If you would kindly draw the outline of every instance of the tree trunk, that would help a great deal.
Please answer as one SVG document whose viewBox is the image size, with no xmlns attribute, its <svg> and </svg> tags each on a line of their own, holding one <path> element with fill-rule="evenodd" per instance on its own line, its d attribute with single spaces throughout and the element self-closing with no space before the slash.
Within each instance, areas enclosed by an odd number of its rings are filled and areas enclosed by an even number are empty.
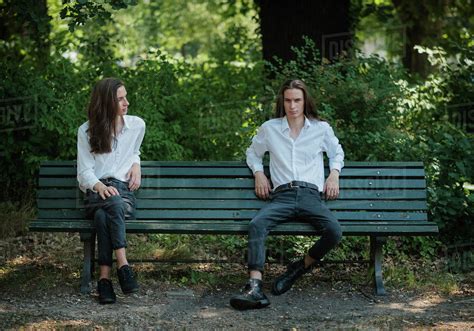
<svg viewBox="0 0 474 331">
<path fill-rule="evenodd" d="M 440 37 L 443 26 L 443 21 L 449 4 L 449 0 L 435 1 L 392 0 L 393 4 L 397 11 L 399 18 L 404 25 L 406 34 L 404 52 L 402 61 L 404 66 L 412 73 L 418 74 L 422 77 L 426 77 L 430 71 L 430 66 L 428 62 L 426 54 L 421 54 L 413 48 L 417 45 L 426 46 L 430 46 L 432 42 Z"/>
<path fill-rule="evenodd" d="M 260 22 L 263 47 L 263 56 L 265 60 L 272 62 L 275 56 L 286 62 L 294 58 L 291 46 L 299 47 L 304 44 L 303 35 L 313 40 L 322 57 L 331 60 L 340 55 L 347 53 L 352 47 L 353 34 L 350 30 L 351 26 L 350 12 L 350 0 L 335 1 L 331 0 L 300 0 L 296 1 L 284 0 L 256 0 L 260 7 Z"/>
</svg>

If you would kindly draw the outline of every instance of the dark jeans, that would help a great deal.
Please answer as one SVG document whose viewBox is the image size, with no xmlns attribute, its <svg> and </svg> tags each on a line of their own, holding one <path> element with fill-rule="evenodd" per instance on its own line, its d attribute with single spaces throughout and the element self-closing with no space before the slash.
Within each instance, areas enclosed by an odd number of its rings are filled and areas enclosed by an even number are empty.
<svg viewBox="0 0 474 331">
<path fill-rule="evenodd" d="M 125 231 L 125 219 L 135 219 L 135 194 L 128 189 L 128 183 L 112 178 L 108 179 L 100 179 L 106 186 L 114 186 L 118 191 L 120 195 L 111 196 L 104 200 L 98 194 L 88 190 L 86 194 L 85 201 L 86 217 L 93 220 L 97 235 L 98 247 L 98 261 L 99 265 L 103 265 L 112 266 L 112 254 L 114 250 L 127 247 Z"/>
<path fill-rule="evenodd" d="M 321 237 L 310 249 L 308 253 L 314 260 L 319 260 L 340 242 L 342 235 L 341 228 L 337 220 L 328 208 L 322 203 L 319 191 L 311 188 L 296 187 L 272 194 L 270 202 L 262 208 L 252 220 L 249 225 L 248 262 L 248 266 L 249 270 L 257 270 L 263 272 L 265 260 L 265 240 L 270 230 L 279 224 L 289 222 L 296 220 L 308 222 L 321 232 Z"/>
</svg>

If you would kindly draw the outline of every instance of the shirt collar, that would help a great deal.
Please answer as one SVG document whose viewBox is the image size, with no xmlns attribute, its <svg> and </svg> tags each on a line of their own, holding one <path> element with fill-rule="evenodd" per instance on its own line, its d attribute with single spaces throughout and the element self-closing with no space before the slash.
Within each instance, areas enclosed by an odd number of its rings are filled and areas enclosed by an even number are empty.
<svg viewBox="0 0 474 331">
<path fill-rule="evenodd" d="M 288 121 L 286 116 L 285 115 L 282 119 L 281 127 L 281 131 L 284 132 L 287 130 L 289 130 L 289 126 Z M 305 116 L 304 127 L 305 128 L 307 128 L 311 126 L 311 123 L 309 119 Z"/>
<path fill-rule="evenodd" d="M 124 126 L 122 130 L 123 131 L 127 130 L 131 127 L 129 127 L 129 123 L 126 115 L 124 115 L 123 118 L 124 122 Z"/>
</svg>

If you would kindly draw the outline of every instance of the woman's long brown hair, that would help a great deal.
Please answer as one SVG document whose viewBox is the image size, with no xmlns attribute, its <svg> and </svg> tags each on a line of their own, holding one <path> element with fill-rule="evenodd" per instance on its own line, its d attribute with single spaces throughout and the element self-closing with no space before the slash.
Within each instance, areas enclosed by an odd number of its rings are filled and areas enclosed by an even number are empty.
<svg viewBox="0 0 474 331">
<path fill-rule="evenodd" d="M 112 151 L 112 139 L 115 134 L 115 123 L 119 106 L 119 103 L 117 97 L 117 90 L 122 86 L 124 86 L 123 82 L 115 78 L 105 78 L 96 84 L 92 92 L 90 102 L 87 111 L 88 112 L 89 126 L 88 132 L 90 140 L 91 152 L 97 154 L 108 153 Z"/>
<path fill-rule="evenodd" d="M 284 105 L 284 92 L 288 89 L 298 89 L 302 91 L 304 96 L 304 114 L 307 118 L 312 119 L 316 119 L 321 120 L 317 112 L 314 101 L 309 93 L 308 89 L 305 83 L 298 79 L 291 79 L 284 82 L 280 88 L 276 102 L 275 113 L 275 118 L 281 118 L 286 115 Z"/>
</svg>

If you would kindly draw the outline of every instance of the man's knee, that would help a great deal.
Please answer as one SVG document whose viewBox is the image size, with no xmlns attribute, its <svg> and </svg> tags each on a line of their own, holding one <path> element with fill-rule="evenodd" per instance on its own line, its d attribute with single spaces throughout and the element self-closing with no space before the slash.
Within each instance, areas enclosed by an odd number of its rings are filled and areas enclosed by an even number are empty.
<svg viewBox="0 0 474 331">
<path fill-rule="evenodd" d="M 265 236 L 265 229 L 266 231 L 264 224 L 260 218 L 254 218 L 249 224 L 248 229 L 249 237 L 253 238 Z"/>
<path fill-rule="evenodd" d="M 328 238 L 330 238 L 334 245 L 337 245 L 342 239 L 342 230 L 340 225 L 338 221 L 334 219 L 334 221 L 328 224 L 325 231 Z"/>
</svg>

